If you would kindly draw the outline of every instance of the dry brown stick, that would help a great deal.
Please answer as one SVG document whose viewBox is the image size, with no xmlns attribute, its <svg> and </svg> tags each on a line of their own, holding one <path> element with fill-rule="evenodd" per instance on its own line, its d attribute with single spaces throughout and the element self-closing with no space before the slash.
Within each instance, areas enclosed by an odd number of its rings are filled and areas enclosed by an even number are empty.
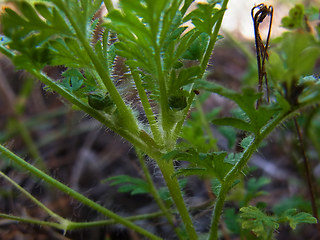
<svg viewBox="0 0 320 240">
<path fill-rule="evenodd" d="M 312 209 L 313 216 L 317 219 L 318 219 L 318 211 L 316 203 L 316 194 L 315 187 L 313 183 L 312 176 L 311 174 L 309 161 L 307 156 L 305 147 L 301 130 L 296 117 L 293 118 L 293 119 L 297 133 L 300 146 L 301 156 L 302 154 L 305 170 L 306 178 L 307 180 L 309 193 L 311 201 Z M 317 227 L 320 234 L 320 225 L 318 222 Z"/>
</svg>

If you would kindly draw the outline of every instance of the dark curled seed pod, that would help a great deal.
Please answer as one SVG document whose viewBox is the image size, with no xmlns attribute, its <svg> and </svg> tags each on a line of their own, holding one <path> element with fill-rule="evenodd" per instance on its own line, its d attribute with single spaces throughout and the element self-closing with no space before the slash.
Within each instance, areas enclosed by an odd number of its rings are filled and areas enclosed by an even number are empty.
<svg viewBox="0 0 320 240">
<path fill-rule="evenodd" d="M 180 95 L 176 95 L 178 96 L 173 95 L 168 98 L 168 102 L 170 109 L 177 111 L 183 110 L 183 109 L 187 107 L 187 100 L 186 96 Z"/>
<path fill-rule="evenodd" d="M 88 104 L 93 108 L 97 110 L 106 110 L 113 106 L 113 102 L 109 95 L 108 94 L 102 95 L 104 94 L 95 93 L 93 93 L 88 95 Z"/>
</svg>

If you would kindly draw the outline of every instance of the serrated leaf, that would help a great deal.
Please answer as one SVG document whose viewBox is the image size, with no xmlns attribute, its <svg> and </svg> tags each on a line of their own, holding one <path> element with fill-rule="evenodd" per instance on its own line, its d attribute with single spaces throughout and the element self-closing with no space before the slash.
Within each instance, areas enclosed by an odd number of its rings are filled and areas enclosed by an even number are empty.
<svg viewBox="0 0 320 240">
<path fill-rule="evenodd" d="M 192 66 L 192 67 L 181 69 L 177 77 L 176 76 L 176 71 L 173 71 L 171 80 L 169 83 L 169 89 L 170 93 L 174 93 L 176 92 L 184 86 L 194 82 L 198 77 L 199 74 L 201 70 L 200 66 Z"/>
<path fill-rule="evenodd" d="M 18 64 L 18 66 L 23 66 L 23 60 L 25 63 L 25 69 L 29 68 L 28 64 L 31 64 L 30 68 L 35 67 L 33 68 L 40 69 L 46 65 L 55 64 L 56 60 L 56 52 L 52 50 L 48 43 L 49 40 L 56 39 L 57 35 L 61 35 L 65 36 L 74 37 L 74 34 L 61 12 L 52 5 L 42 3 L 32 4 L 27 1 L 20 1 L 16 4 L 20 11 L 20 15 L 10 9 L 6 9 L 6 13 L 1 16 L 1 18 L 3 25 L 3 31 L 11 41 L 7 43 L 9 48 L 15 50 L 16 54 L 12 60 Z M 63 65 L 63 62 L 59 60 L 59 65 Z M 39 18 L 40 14 L 43 18 Z"/>
<path fill-rule="evenodd" d="M 214 92 L 220 95 L 230 99 L 237 103 L 238 105 L 249 118 L 250 121 L 247 122 L 240 120 L 232 118 L 233 119 L 227 118 L 226 120 L 230 125 L 238 128 L 244 130 L 250 131 L 255 134 L 259 134 L 259 132 L 270 120 L 275 114 L 282 110 L 285 111 L 279 107 L 271 105 L 269 106 L 260 106 L 259 109 L 255 109 L 256 101 L 260 98 L 261 94 L 256 92 L 251 88 L 243 89 L 242 93 L 238 93 L 224 87 L 215 83 L 205 81 L 201 80 L 197 80 L 194 88 L 199 89 L 204 89 L 208 91 Z M 222 124 L 224 120 L 214 120 L 218 123 Z"/>
<path fill-rule="evenodd" d="M 54 51 L 55 55 L 54 59 L 52 60 L 51 65 L 59 65 L 63 64 L 67 67 L 76 68 L 92 68 L 90 61 L 88 61 L 89 57 L 86 51 L 84 50 L 76 39 L 66 37 L 62 39 L 60 38 L 54 40 L 49 42 L 51 49 Z"/>
<path fill-rule="evenodd" d="M 199 60 L 201 59 L 206 48 L 209 40 L 209 36 L 207 34 L 201 33 L 196 39 L 192 38 L 190 38 L 191 41 L 185 46 L 183 47 L 188 47 L 186 51 L 185 49 L 187 48 L 184 48 L 184 52 L 181 57 L 184 59 L 191 60 Z"/>
<path fill-rule="evenodd" d="M 104 180 L 103 182 L 111 182 L 109 186 L 123 185 L 118 188 L 119 193 L 120 192 L 130 192 L 131 195 L 149 193 L 150 191 L 150 187 L 148 183 L 141 179 L 132 177 L 125 175 L 120 175 L 118 176 L 110 177 Z"/>
<path fill-rule="evenodd" d="M 175 175 L 182 175 L 186 176 L 195 175 L 199 175 L 203 177 L 208 177 L 210 178 L 215 177 L 219 179 L 223 183 L 225 175 L 229 172 L 233 165 L 228 162 L 224 161 L 227 155 L 227 152 L 215 152 L 206 154 L 202 153 L 198 153 L 195 149 L 191 148 L 186 151 L 175 150 L 172 152 L 165 155 L 166 158 L 170 157 L 172 159 L 186 161 L 190 163 L 188 167 L 184 168 L 178 169 Z"/>
<path fill-rule="evenodd" d="M 279 228 L 279 224 L 277 222 L 275 217 L 267 215 L 257 208 L 252 206 L 248 206 L 250 207 L 242 207 L 240 210 L 241 214 L 240 215 L 241 224 L 242 228 L 251 230 L 253 232 L 259 237 L 263 239 L 270 239 L 270 238 L 275 230 Z"/>
<path fill-rule="evenodd" d="M 217 196 L 219 195 L 221 189 L 221 185 L 222 186 L 220 182 L 217 178 L 213 178 L 211 181 L 211 188 L 214 194 Z"/>
<path fill-rule="evenodd" d="M 271 77 L 273 77 L 273 81 L 289 82 L 289 84 L 296 79 L 299 79 L 301 75 L 306 75 L 311 74 L 316 60 L 320 54 L 320 48 L 314 38 L 310 33 L 300 32 L 287 32 L 282 35 L 281 40 L 279 46 L 277 50 L 277 54 L 271 52 L 271 66 L 267 69 L 271 70 Z M 276 70 L 273 69 L 274 66 Z"/>
<path fill-rule="evenodd" d="M 288 222 L 291 228 L 294 230 L 298 224 L 307 223 L 311 224 L 315 224 L 317 223 L 317 219 L 310 214 L 305 212 L 299 212 L 298 214 L 296 209 L 288 209 L 283 213 L 279 219 L 279 221 L 284 222 Z"/>
<path fill-rule="evenodd" d="M 219 19 L 220 15 L 224 10 L 219 10 L 215 8 L 216 2 L 208 4 L 209 3 L 199 3 L 197 4 L 197 8 L 187 15 L 184 19 L 184 21 L 186 21 L 191 20 L 193 24 L 197 29 L 199 31 L 207 34 L 210 36 L 212 32 L 213 27 L 217 20 Z"/>
<path fill-rule="evenodd" d="M 291 8 L 289 12 L 289 16 L 287 16 L 281 19 L 282 26 L 288 29 L 293 29 L 302 28 L 303 26 L 304 10 L 304 6 L 301 4 L 296 4 L 295 7 Z"/>
<path fill-rule="evenodd" d="M 246 148 L 250 147 L 249 146 L 254 140 L 253 136 L 248 136 L 244 138 L 243 138 L 240 144 L 242 148 L 246 149 Z"/>
<path fill-rule="evenodd" d="M 48 21 L 51 22 L 53 20 L 52 16 L 52 12 L 50 8 L 49 8 L 47 4 L 43 3 L 35 3 L 34 6 L 37 12 L 44 18 Z"/>
<path fill-rule="evenodd" d="M 36 24 L 36 26 L 34 27 L 43 28 L 47 27 L 47 24 L 40 18 L 35 10 L 28 2 L 23 1 L 18 5 L 20 5 L 19 8 L 24 16 L 27 20 L 27 21 L 31 23 Z"/>
<path fill-rule="evenodd" d="M 76 91 L 81 88 L 82 84 L 83 84 L 84 80 L 83 76 L 79 70 L 75 69 L 69 69 L 62 73 L 62 76 L 65 78 L 61 81 L 63 81 L 65 87 L 70 90 L 72 91 Z"/>
<path fill-rule="evenodd" d="M 265 177 L 262 177 L 258 178 L 251 178 L 248 180 L 246 189 L 247 189 L 242 205 L 243 206 L 245 206 L 253 199 L 260 196 L 267 195 L 267 192 L 259 190 L 262 188 L 262 187 L 270 183 L 270 179 Z"/>
<path fill-rule="evenodd" d="M 214 119 L 212 122 L 213 124 L 221 126 L 231 126 L 245 131 L 252 132 L 253 130 L 252 126 L 250 125 L 251 124 L 240 119 L 227 117 L 228 118 L 224 118 Z"/>
</svg>

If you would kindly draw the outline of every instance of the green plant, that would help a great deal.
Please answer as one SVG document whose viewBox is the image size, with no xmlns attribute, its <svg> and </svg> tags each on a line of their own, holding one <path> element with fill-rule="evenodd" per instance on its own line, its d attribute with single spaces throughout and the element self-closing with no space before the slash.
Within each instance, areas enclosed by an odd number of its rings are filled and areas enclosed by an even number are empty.
<svg viewBox="0 0 320 240">
<path fill-rule="evenodd" d="M 2 157 L 6 157 L 34 175 L 109 218 L 104 221 L 79 223 L 68 220 L 54 213 L 5 175 L 1 174 L 40 207 L 44 209 L 56 222 L 39 221 L 2 214 L 4 218 L 54 227 L 66 231 L 79 228 L 119 223 L 151 239 L 162 239 L 133 222 L 137 220 L 163 215 L 175 231 L 178 239 L 199 239 L 189 210 L 185 202 L 178 177 L 194 175 L 212 179 L 216 196 L 208 239 L 218 239 L 218 226 L 227 195 L 240 181 L 246 166 L 252 155 L 274 129 L 307 107 L 317 104 L 320 99 L 319 80 L 310 74 L 320 50 L 319 41 L 312 34 L 295 31 L 285 33 L 280 41 L 282 54 L 271 53 L 268 71 L 273 81 L 273 102 L 255 107 L 262 94 L 246 87 L 239 93 L 204 79 L 207 65 L 216 41 L 221 38 L 218 34 L 228 1 L 208 1 L 187 12 L 193 0 L 165 0 L 121 0 L 119 9 L 115 9 L 110 1 L 103 1 L 109 12 L 107 16 L 102 18 L 95 17 L 102 4 L 101 0 L 53 0 L 45 2 L 36 2 L 31 4 L 26 1 L 15 2 L 19 13 L 7 8 L 2 16 L 3 32 L 0 48 L 2 53 L 8 56 L 18 69 L 25 69 L 45 84 L 48 90 L 55 91 L 70 102 L 75 109 L 82 110 L 131 143 L 137 151 L 145 180 L 122 176 L 109 178 L 113 185 L 124 184 L 118 189 L 133 194 L 149 193 L 159 205 L 160 213 L 124 218 L 94 202 L 31 165 L 1 145 L 0 150 Z M 192 140 L 192 131 L 182 127 L 199 90 L 218 94 L 236 103 L 242 113 L 238 116 L 211 120 L 201 109 L 201 104 L 196 104 L 199 111 L 191 125 L 200 127 L 197 120 L 203 123 L 207 138 L 199 138 L 194 144 Z M 289 222 L 292 229 L 299 223 L 316 223 L 317 219 L 306 213 L 297 213 L 293 209 L 278 217 L 266 215 L 254 206 L 243 206 L 240 217 L 244 229 L 250 228 L 258 237 L 269 240 L 281 222 Z M 216 139 L 210 134 L 209 120 L 216 125 L 233 127 L 245 132 L 246 137 L 240 141 L 243 151 L 235 154 L 217 150 Z M 122 83 L 118 84 L 113 72 L 117 61 L 120 57 L 125 59 L 125 82 L 133 84 L 147 123 L 140 121 L 137 115 L 139 110 L 127 96 Z M 154 159 L 160 169 L 167 186 L 162 192 L 156 189 L 144 161 L 144 154 Z M 54 81 L 41 70 L 48 65 L 64 65 L 67 69 L 60 80 Z M 188 166 L 175 171 L 174 160 L 181 160 L 189 162 Z M 178 214 L 182 224 L 175 224 L 174 213 Z M 194 28 L 189 29 L 183 25 L 191 20 Z M 182 134 L 186 141 L 176 142 Z M 210 147 L 202 147 L 204 143 L 210 144 Z"/>
</svg>

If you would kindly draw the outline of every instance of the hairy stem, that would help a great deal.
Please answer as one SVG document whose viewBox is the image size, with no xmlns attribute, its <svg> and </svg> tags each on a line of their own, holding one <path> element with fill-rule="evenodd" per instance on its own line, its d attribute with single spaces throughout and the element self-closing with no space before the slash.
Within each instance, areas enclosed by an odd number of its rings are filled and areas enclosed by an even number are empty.
<svg viewBox="0 0 320 240">
<path fill-rule="evenodd" d="M 62 224 L 55 222 L 51 222 L 39 220 L 31 218 L 25 218 L 11 215 L 7 214 L 0 213 L 0 218 L 2 218 L 6 219 L 11 220 L 14 222 L 21 222 L 30 224 L 34 224 L 42 226 L 47 226 L 52 227 L 57 229 L 66 230 L 64 226 Z"/>
<path fill-rule="evenodd" d="M 65 230 L 63 231 L 72 230 L 85 228 L 94 227 L 101 227 L 114 224 L 118 224 L 117 223 L 116 221 L 112 219 L 96 221 L 84 222 L 73 222 L 68 220 L 64 220 L 68 223 L 67 224 L 63 224 L 54 222 L 43 221 L 31 218 L 26 218 L 0 213 L 0 218 L 3 218 L 15 221 L 16 222 L 22 222 L 31 224 L 35 224 L 43 226 L 49 226 L 58 229 Z M 147 219 L 155 218 L 163 216 L 163 212 L 159 210 L 159 212 L 150 213 L 127 217 L 125 219 L 129 221 L 135 221 Z"/>
<path fill-rule="evenodd" d="M 144 176 L 146 180 L 150 187 L 150 190 L 151 194 L 161 210 L 166 217 L 169 223 L 174 229 L 177 235 L 179 236 L 179 228 L 177 228 L 174 221 L 175 221 L 175 218 L 169 210 L 164 204 L 155 186 L 151 176 L 148 169 L 147 165 L 146 165 L 144 157 L 141 151 L 137 149 L 136 148 L 138 158 L 144 174 Z"/>
<path fill-rule="evenodd" d="M 170 120 L 169 113 L 168 100 L 167 89 L 165 80 L 162 68 L 162 64 L 160 50 L 157 46 L 157 48 L 155 54 L 157 69 L 157 74 L 160 91 L 160 104 L 161 118 L 162 128 L 165 136 L 163 137 L 166 139 L 170 138 L 170 132 L 169 134 L 170 128 L 170 123 L 169 125 Z"/>
<path fill-rule="evenodd" d="M 258 136 L 256 136 L 249 146 L 245 150 L 242 154 L 242 156 L 235 166 L 231 169 L 224 179 L 219 193 L 217 198 L 213 212 L 211 226 L 209 235 L 208 240 L 218 240 L 218 227 L 224 204 L 227 194 L 238 175 L 239 175 L 250 159 L 252 155 L 258 148 L 262 140 L 266 138 L 270 134 L 272 130 L 276 128 L 280 122 L 284 120 L 290 114 L 288 113 L 284 114 L 280 114 L 274 118 Z"/>
<path fill-rule="evenodd" d="M 127 227 L 151 239 L 159 240 L 162 239 L 158 237 L 124 218 L 103 207 L 102 206 L 87 198 L 83 195 L 72 189 L 41 171 L 25 161 L 0 144 L 0 152 L 5 156 L 20 166 L 25 170 L 56 188 L 67 194 L 85 205 L 116 221 L 118 223 L 122 224 Z"/>
<path fill-rule="evenodd" d="M 130 68 L 131 72 L 141 101 L 143 107 L 150 126 L 151 132 L 152 130 L 153 137 L 156 142 L 160 144 L 163 142 L 162 136 L 158 126 L 158 124 L 156 120 L 155 115 L 152 110 L 149 102 L 148 97 L 142 85 L 141 79 L 139 75 L 136 70 L 131 67 Z"/>
<path fill-rule="evenodd" d="M 181 190 L 176 177 L 171 177 L 174 173 L 174 169 L 173 162 L 171 161 L 167 161 L 161 158 L 157 160 L 158 165 L 162 173 L 168 187 L 171 196 L 176 206 L 187 231 L 189 239 L 196 240 L 198 239 L 198 237 L 193 224 L 187 208 L 184 201 Z"/>
</svg>

